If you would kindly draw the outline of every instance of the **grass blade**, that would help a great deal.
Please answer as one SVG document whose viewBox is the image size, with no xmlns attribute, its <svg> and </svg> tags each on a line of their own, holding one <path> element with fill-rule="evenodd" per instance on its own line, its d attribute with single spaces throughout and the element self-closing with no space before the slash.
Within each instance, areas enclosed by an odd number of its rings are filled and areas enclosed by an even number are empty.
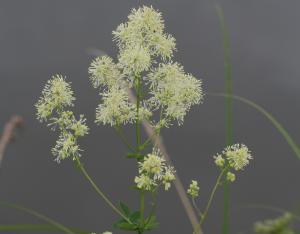
<svg viewBox="0 0 300 234">
<path fill-rule="evenodd" d="M 253 108 L 259 112 L 269 120 L 278 131 L 284 138 L 299 160 L 300 158 L 300 149 L 288 132 L 276 119 L 272 114 L 259 105 L 252 101 L 243 97 L 235 95 L 231 95 L 231 97 L 235 100 L 239 101 Z M 225 99 L 228 95 L 224 93 L 210 93 L 208 94 L 214 96 L 225 97 Z"/>
<path fill-rule="evenodd" d="M 45 222 L 55 227 L 65 233 L 70 234 L 77 234 L 67 227 L 51 219 L 46 216 L 35 211 L 21 206 L 9 203 L 1 202 L 0 203 L 0 207 L 4 207 L 14 209 L 24 213 L 30 214 L 32 216 L 36 217 L 36 218 Z"/>
<path fill-rule="evenodd" d="M 42 224 L 12 224 L 8 225 L 0 225 L 0 231 L 14 231 L 31 232 L 29 233 L 35 232 L 39 232 L 37 233 L 44 232 L 48 232 L 61 233 L 62 231 L 62 230 L 52 225 Z M 90 232 L 88 232 L 77 229 L 72 228 L 71 230 L 75 232 L 77 234 L 90 234 Z"/>
<path fill-rule="evenodd" d="M 232 69 L 230 55 L 230 49 L 228 31 L 226 26 L 223 12 L 222 8 L 218 5 L 216 5 L 216 10 L 219 18 L 222 34 L 223 47 L 224 59 L 224 69 L 225 87 L 225 91 L 227 95 L 226 97 L 225 104 L 226 113 L 225 114 L 225 138 L 226 146 L 233 144 L 233 117 L 232 104 L 232 100 L 231 96 L 233 87 L 232 86 Z M 229 207 L 230 191 L 229 182 L 225 179 L 223 197 L 224 206 L 223 211 L 223 215 L 222 234 L 229 234 Z"/>
</svg>

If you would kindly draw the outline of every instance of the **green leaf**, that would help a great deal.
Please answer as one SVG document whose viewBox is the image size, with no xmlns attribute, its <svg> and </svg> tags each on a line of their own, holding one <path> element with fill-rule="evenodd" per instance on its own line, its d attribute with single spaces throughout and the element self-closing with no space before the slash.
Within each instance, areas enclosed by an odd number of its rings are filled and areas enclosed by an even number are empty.
<svg viewBox="0 0 300 234">
<path fill-rule="evenodd" d="M 131 213 L 130 208 L 127 206 L 128 205 L 120 201 L 119 204 L 119 206 L 123 213 L 126 217 L 129 217 Z"/>
<path fill-rule="evenodd" d="M 129 218 L 132 222 L 137 223 L 139 223 L 140 215 L 140 211 L 135 211 L 135 212 L 131 214 Z"/>
<path fill-rule="evenodd" d="M 151 230 L 157 228 L 158 228 L 159 224 L 156 218 L 156 216 L 151 216 L 147 222 L 144 228 L 146 230 Z"/>
<path fill-rule="evenodd" d="M 129 153 L 125 156 L 127 156 L 127 158 L 133 158 L 140 159 L 144 158 L 145 155 L 138 153 Z"/>
<path fill-rule="evenodd" d="M 120 220 L 112 225 L 114 226 L 112 227 L 119 229 L 129 231 L 134 231 L 138 229 L 138 225 L 134 224 L 131 224 L 126 221 L 127 220 L 121 219 L 123 220 Z"/>
</svg>

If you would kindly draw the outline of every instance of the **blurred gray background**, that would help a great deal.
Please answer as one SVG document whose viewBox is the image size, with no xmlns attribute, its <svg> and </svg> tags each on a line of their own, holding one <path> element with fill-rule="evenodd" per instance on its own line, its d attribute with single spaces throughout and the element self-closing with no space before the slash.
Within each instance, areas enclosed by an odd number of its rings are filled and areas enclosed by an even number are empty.
<svg viewBox="0 0 300 234">
<path fill-rule="evenodd" d="M 163 13 L 168 31 L 177 39 L 178 49 L 175 59 L 184 65 L 186 71 L 203 80 L 205 91 L 220 92 L 224 91 L 223 58 L 220 28 L 214 4 L 219 3 L 223 8 L 230 36 L 233 70 L 234 92 L 253 100 L 266 108 L 284 125 L 296 141 L 300 142 L 300 135 L 298 123 L 300 114 L 299 99 L 300 14 L 300 0 L 226 0 L 222 1 L 200 0 L 129 1 L 101 0 L 80 1 L 36 0 L 19 1 L 13 0 L 0 0 L 0 102 L 1 110 L 0 121 L 2 125 L 15 113 L 22 115 L 27 123 L 16 142 L 9 146 L 4 159 L 0 177 L 0 200 L 16 203 L 35 209 L 67 225 L 74 226 L 101 233 L 106 230 L 120 231 L 111 229 L 111 223 L 118 218 L 96 194 L 68 159 L 59 165 L 54 162 L 50 150 L 58 136 L 36 120 L 34 106 L 46 81 L 53 74 L 60 73 L 66 75 L 71 82 L 77 98 L 75 112 L 86 114 L 91 129 L 90 134 L 80 142 L 85 150 L 83 160 L 89 172 L 113 201 L 124 200 L 133 207 L 138 207 L 138 193 L 128 188 L 137 172 L 135 160 L 125 160 L 126 149 L 111 128 L 95 126 L 94 121 L 95 109 L 99 101 L 97 91 L 92 88 L 88 80 L 87 69 L 93 57 L 89 52 L 91 48 L 100 49 L 115 57 L 116 49 L 110 32 L 125 20 L 131 8 L 143 5 L 152 5 Z M 269 211 L 241 208 L 246 204 L 264 204 L 293 209 L 299 200 L 299 175 L 300 163 L 283 138 L 263 116 L 244 104 L 234 102 L 234 138 L 236 142 L 243 142 L 251 148 L 255 158 L 244 172 L 238 174 L 236 182 L 232 185 L 231 208 L 231 233 L 251 233 L 253 221 L 277 215 Z M 200 206 L 205 205 L 218 172 L 211 156 L 222 150 L 224 143 L 224 98 L 206 96 L 204 104 L 192 109 L 182 127 L 175 127 L 163 131 L 165 142 L 180 176 L 186 187 L 192 178 L 199 180 L 201 185 Z M 152 233 L 191 233 L 191 227 L 173 187 L 169 193 L 159 193 L 158 216 L 161 223 L 160 228 Z M 220 189 L 204 227 L 205 233 L 215 234 L 220 233 L 222 220 L 222 192 Z M 25 223 L 36 223 L 37 219 L 0 207 L 0 224 Z M 128 137 L 133 137 L 133 129 L 127 128 Z"/>
</svg>

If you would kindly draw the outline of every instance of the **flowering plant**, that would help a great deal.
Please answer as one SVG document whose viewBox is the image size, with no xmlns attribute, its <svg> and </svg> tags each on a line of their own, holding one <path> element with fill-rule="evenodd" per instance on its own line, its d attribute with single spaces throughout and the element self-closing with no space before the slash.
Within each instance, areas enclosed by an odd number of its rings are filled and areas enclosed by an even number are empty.
<svg viewBox="0 0 300 234">
<path fill-rule="evenodd" d="M 38 120 L 48 123 L 52 130 L 59 130 L 59 137 L 51 152 L 58 163 L 68 158 L 72 159 L 97 192 L 104 200 L 121 218 L 113 226 L 118 229 L 135 232 L 140 234 L 158 227 L 158 222 L 155 215 L 156 209 L 156 195 L 161 187 L 166 191 L 170 189 L 172 181 L 176 179 L 175 169 L 167 163 L 155 140 L 160 135 L 161 129 L 170 127 L 175 124 L 182 125 L 185 117 L 191 107 L 202 103 L 204 95 L 202 88 L 202 82 L 184 71 L 183 66 L 173 60 L 176 45 L 174 37 L 166 33 L 161 13 L 150 7 L 142 7 L 131 12 L 126 23 L 119 25 L 113 33 L 114 40 L 117 44 L 119 51 L 116 63 L 112 58 L 105 56 L 94 59 L 88 70 L 91 82 L 94 88 L 98 89 L 100 97 L 100 103 L 96 109 L 96 115 L 95 122 L 99 125 L 109 125 L 115 129 L 131 152 L 127 156 L 136 160 L 137 164 L 137 175 L 133 178 L 134 186 L 140 195 L 140 210 L 132 211 L 126 204 L 121 202 L 118 207 L 113 204 L 88 174 L 81 161 L 82 151 L 78 140 L 89 132 L 85 117 L 81 114 L 78 119 L 70 109 L 74 105 L 75 97 L 70 85 L 62 75 L 55 75 L 48 81 L 36 106 Z M 231 146 L 227 146 L 223 152 L 214 156 L 215 164 L 221 170 L 205 209 L 202 213 L 195 202 L 199 195 L 199 186 L 197 181 L 193 180 L 187 191 L 191 198 L 193 205 L 199 216 L 199 224 L 193 227 L 195 233 L 199 233 L 202 225 L 206 218 L 216 190 L 225 181 L 232 182 L 237 178 L 233 172 L 243 170 L 252 157 L 247 147 L 242 144 L 236 144 Z M 127 124 L 134 125 L 136 135 L 135 146 L 131 145 L 125 136 L 122 127 Z M 147 139 L 141 139 L 141 124 L 144 120 L 152 126 L 154 134 Z M 146 215 L 145 198 L 149 193 L 153 198 L 153 204 L 148 214 Z"/>
</svg>

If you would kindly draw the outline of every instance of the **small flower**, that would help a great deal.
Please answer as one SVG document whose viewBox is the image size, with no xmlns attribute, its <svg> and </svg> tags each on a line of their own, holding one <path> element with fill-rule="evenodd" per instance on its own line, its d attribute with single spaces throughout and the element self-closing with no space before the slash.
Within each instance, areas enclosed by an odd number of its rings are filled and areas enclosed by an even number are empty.
<svg viewBox="0 0 300 234">
<path fill-rule="evenodd" d="M 136 176 L 135 179 L 135 183 L 136 183 L 138 188 L 141 189 L 149 191 L 153 188 L 153 186 L 157 185 L 154 180 L 147 175 L 143 174 L 139 175 L 141 176 Z"/>
<path fill-rule="evenodd" d="M 76 139 L 73 135 L 68 133 L 69 134 L 61 134 L 58 139 L 56 143 L 56 145 L 52 150 L 52 154 L 56 157 L 55 161 L 59 162 L 58 163 L 62 160 L 67 159 L 65 158 L 72 157 L 74 161 L 76 158 L 81 156 L 80 153 L 81 150 L 80 149 L 76 141 Z"/>
<path fill-rule="evenodd" d="M 80 115 L 80 119 L 79 120 L 74 122 L 71 127 L 71 128 L 74 132 L 75 137 L 81 137 L 87 134 L 89 130 L 88 126 L 86 124 L 86 117 L 85 119 L 83 115 Z"/>
<path fill-rule="evenodd" d="M 164 185 L 164 188 L 167 192 L 171 186 L 171 182 L 176 179 L 175 178 L 175 171 L 173 167 L 169 166 L 166 165 L 165 159 L 163 159 L 161 154 L 159 150 L 155 149 L 153 149 L 152 153 L 148 154 L 141 163 L 140 161 L 139 164 L 139 176 L 135 177 L 135 184 L 136 182 L 138 188 L 150 191 L 151 190 L 160 185 Z"/>
<path fill-rule="evenodd" d="M 235 174 L 231 172 L 227 172 L 226 179 L 230 182 L 234 182 L 236 178 Z"/>
<path fill-rule="evenodd" d="M 102 103 L 98 107 L 96 111 L 96 123 L 109 124 L 113 126 L 121 124 L 131 123 L 136 116 L 135 111 L 135 106 L 129 102 L 128 92 L 124 89 L 116 87 L 113 87 L 112 89 L 102 94 L 103 98 Z"/>
<path fill-rule="evenodd" d="M 106 56 L 102 56 L 101 58 L 96 58 L 91 64 L 88 71 L 90 75 L 90 79 L 95 89 L 101 86 L 102 86 L 110 88 L 115 85 L 119 83 L 121 78 L 121 74 L 117 66 L 110 57 Z"/>
<path fill-rule="evenodd" d="M 198 185 L 198 182 L 194 180 L 193 179 L 190 185 L 189 186 L 189 190 L 188 188 L 187 193 L 191 196 L 193 197 L 191 198 L 195 198 L 199 196 L 199 191 L 200 189 Z"/>
<path fill-rule="evenodd" d="M 255 233 L 262 234 L 271 234 L 275 233 L 282 234 L 294 234 L 294 231 L 290 228 L 291 220 L 292 222 L 294 215 L 288 212 L 275 219 L 270 220 L 266 220 L 262 222 L 256 222 L 254 225 L 254 229 Z"/>
<path fill-rule="evenodd" d="M 140 74 L 141 72 L 146 71 L 150 68 L 151 62 L 151 57 L 149 53 L 146 49 L 142 47 L 134 46 L 135 47 L 130 47 L 123 50 L 121 50 L 119 57 L 119 66 L 123 69 L 124 73 L 133 76 L 136 74 Z"/>
<path fill-rule="evenodd" d="M 217 154 L 219 155 L 215 156 L 214 155 L 215 163 L 219 168 L 223 168 L 225 164 L 225 160 L 222 156 L 222 155 Z"/>
<path fill-rule="evenodd" d="M 236 171 L 241 170 L 243 170 L 245 166 L 246 166 L 249 164 L 249 160 L 252 159 L 251 153 L 247 147 L 248 146 L 246 146 L 242 144 L 236 144 L 226 148 L 223 152 L 224 157 L 227 159 L 231 167 L 233 167 Z"/>
<path fill-rule="evenodd" d="M 149 154 L 145 157 L 144 161 L 139 163 L 140 168 L 140 172 L 144 172 L 154 174 L 161 174 L 161 173 L 165 166 L 165 160 L 161 157 L 157 155 L 154 153 L 150 154 Z"/>
<path fill-rule="evenodd" d="M 47 83 L 44 88 L 42 92 L 42 96 L 39 100 L 35 106 L 36 106 L 37 112 L 37 116 L 38 120 L 42 121 L 46 121 L 50 117 L 54 109 L 60 110 L 64 108 L 64 107 L 68 107 L 73 106 L 73 102 L 75 99 L 73 95 L 73 92 L 69 83 L 66 82 L 64 77 L 60 75 L 54 75 Z"/>
<path fill-rule="evenodd" d="M 101 234 L 112 234 L 112 232 L 106 231 Z"/>
<path fill-rule="evenodd" d="M 176 63 L 169 63 L 167 64 L 160 64 L 158 68 L 153 70 L 147 77 L 146 80 L 148 82 L 151 96 L 152 96 L 148 101 L 149 105 L 156 109 L 163 108 L 165 118 L 172 120 L 177 120 L 180 126 L 183 122 L 184 118 L 187 112 L 191 107 L 193 105 L 201 103 L 203 96 L 201 85 L 201 81 L 198 80 L 192 76 L 184 73 L 183 67 Z"/>
<path fill-rule="evenodd" d="M 171 183 L 174 179 L 175 181 L 175 172 L 173 168 L 172 167 L 168 167 L 165 172 L 163 176 L 162 177 L 162 182 L 164 186 L 165 191 L 168 191 L 169 190 L 171 186 Z"/>
</svg>

